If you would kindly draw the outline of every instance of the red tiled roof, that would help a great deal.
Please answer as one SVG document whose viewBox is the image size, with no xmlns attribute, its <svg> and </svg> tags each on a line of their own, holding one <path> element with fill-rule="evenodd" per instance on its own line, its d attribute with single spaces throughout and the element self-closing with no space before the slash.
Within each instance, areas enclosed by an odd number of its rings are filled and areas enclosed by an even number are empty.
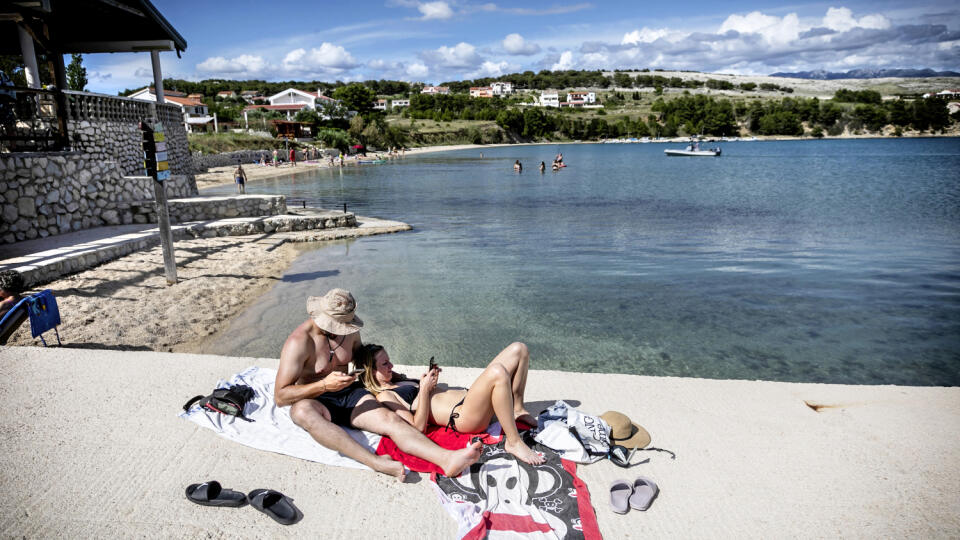
<svg viewBox="0 0 960 540">
<path fill-rule="evenodd" d="M 284 104 L 282 105 L 250 105 L 244 108 L 244 110 L 262 109 L 271 110 L 300 110 L 305 107 L 309 106 L 305 104 Z"/>
<path fill-rule="evenodd" d="M 177 96 L 172 96 L 165 93 L 164 98 L 167 101 L 176 103 L 181 105 L 194 106 L 201 106 L 204 104 L 202 102 L 195 100 Z"/>
</svg>

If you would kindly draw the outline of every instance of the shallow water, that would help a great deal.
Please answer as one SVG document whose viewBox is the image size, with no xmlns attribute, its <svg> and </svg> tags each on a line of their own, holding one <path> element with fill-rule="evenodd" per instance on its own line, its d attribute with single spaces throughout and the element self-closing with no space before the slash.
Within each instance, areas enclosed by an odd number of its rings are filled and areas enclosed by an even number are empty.
<svg viewBox="0 0 960 540">
<path fill-rule="evenodd" d="M 291 178 L 248 183 L 248 193 L 281 193 L 327 207 L 347 206 L 355 213 L 405 221 L 416 228 L 412 232 L 347 241 L 319 249 L 305 248 L 277 286 L 203 349 L 220 354 L 277 357 L 288 332 L 305 319 L 304 297 L 338 286 L 352 290 L 365 323 L 364 341 L 386 344 L 396 364 L 422 364 L 433 354 L 445 365 L 481 366 L 514 339 L 528 343 L 536 369 L 795 381 L 937 385 L 960 385 L 960 140 L 954 139 L 726 142 L 721 158 L 665 158 L 663 144 L 531 146 L 491 148 L 427 155 L 382 165 L 310 172 Z M 538 174 L 535 165 L 562 150 L 568 169 Z M 515 158 L 525 163 L 522 175 L 510 170 Z M 231 192 L 232 185 L 204 192 Z"/>
</svg>

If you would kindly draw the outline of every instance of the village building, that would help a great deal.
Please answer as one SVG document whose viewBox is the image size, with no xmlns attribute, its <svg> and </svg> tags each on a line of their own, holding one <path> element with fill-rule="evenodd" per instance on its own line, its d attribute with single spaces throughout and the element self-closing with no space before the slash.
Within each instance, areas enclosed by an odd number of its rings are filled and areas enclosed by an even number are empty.
<svg viewBox="0 0 960 540">
<path fill-rule="evenodd" d="M 557 91 L 546 91 L 541 94 L 539 101 L 539 107 L 553 107 L 558 108 L 560 107 L 559 94 Z"/>
<path fill-rule="evenodd" d="M 572 103 L 589 104 L 594 104 L 596 101 L 596 96 L 595 92 L 579 91 L 575 92 L 569 92 L 567 96 L 567 100 Z"/>
<path fill-rule="evenodd" d="M 441 86 L 424 86 L 422 90 L 421 89 L 421 94 L 441 94 L 445 95 L 450 93 L 449 87 Z"/>
<path fill-rule="evenodd" d="M 409 107 L 410 105 L 410 99 L 393 99 L 395 100 L 391 100 L 390 106 L 393 107 Z"/>
<path fill-rule="evenodd" d="M 192 93 L 186 96 L 189 99 L 197 101 L 201 101 L 204 97 L 205 96 L 201 93 Z"/>
<path fill-rule="evenodd" d="M 513 93 L 513 86 L 511 82 L 504 82 L 498 81 L 490 84 L 490 87 L 494 96 L 502 96 L 509 95 Z"/>
<path fill-rule="evenodd" d="M 387 100 L 385 99 L 378 99 L 374 101 L 373 105 L 373 109 L 376 110 L 386 110 L 387 108 Z"/>
<path fill-rule="evenodd" d="M 235 92 L 231 90 L 226 90 L 228 91 L 221 91 L 217 93 L 216 97 L 217 99 L 221 99 L 236 98 L 237 96 Z"/>
<path fill-rule="evenodd" d="M 469 90 L 471 98 L 492 98 L 494 94 L 491 87 L 487 86 L 488 87 L 471 87 Z"/>
<path fill-rule="evenodd" d="M 165 102 L 176 105 L 180 108 L 183 119 L 184 127 L 188 133 L 193 131 L 194 127 L 205 126 L 212 122 L 216 125 L 215 117 L 210 115 L 207 106 L 197 99 L 192 99 L 182 92 L 170 91 L 164 91 Z M 128 96 L 129 98 L 144 101 L 153 102 L 157 102 L 156 90 L 152 87 L 146 87 Z"/>
</svg>

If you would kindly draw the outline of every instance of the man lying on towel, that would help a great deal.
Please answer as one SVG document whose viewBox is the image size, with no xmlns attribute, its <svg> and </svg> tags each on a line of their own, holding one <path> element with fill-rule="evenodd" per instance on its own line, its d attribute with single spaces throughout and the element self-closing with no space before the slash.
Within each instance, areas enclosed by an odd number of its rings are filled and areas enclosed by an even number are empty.
<svg viewBox="0 0 960 540">
<path fill-rule="evenodd" d="M 318 442 L 379 472 L 404 480 L 404 466 L 388 457 L 374 455 L 348 435 L 340 426 L 348 426 L 390 437 L 402 451 L 438 465 L 447 476 L 456 476 L 479 459 L 482 443 L 477 442 L 461 450 L 447 450 L 437 445 L 397 415 L 381 405 L 346 368 L 361 345 L 359 331 L 363 323 L 354 313 L 357 304 L 350 293 L 342 289 L 333 289 L 323 296 L 307 298 L 307 309 L 311 318 L 297 327 L 286 340 L 281 353 L 274 394 L 277 406 L 291 406 L 290 415 L 293 422 L 303 428 Z"/>
</svg>

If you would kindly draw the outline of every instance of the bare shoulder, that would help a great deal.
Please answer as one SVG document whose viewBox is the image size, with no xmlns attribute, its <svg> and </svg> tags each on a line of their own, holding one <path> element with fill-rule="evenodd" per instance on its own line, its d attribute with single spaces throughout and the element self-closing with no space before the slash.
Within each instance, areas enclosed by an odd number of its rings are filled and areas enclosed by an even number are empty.
<svg viewBox="0 0 960 540">
<path fill-rule="evenodd" d="M 278 375 L 285 374 L 292 377 L 295 373 L 294 381 L 298 378 L 304 365 L 311 356 L 314 349 L 314 341 L 309 331 L 310 326 L 307 321 L 293 330 L 284 343 L 280 356 L 279 369 Z"/>
</svg>

